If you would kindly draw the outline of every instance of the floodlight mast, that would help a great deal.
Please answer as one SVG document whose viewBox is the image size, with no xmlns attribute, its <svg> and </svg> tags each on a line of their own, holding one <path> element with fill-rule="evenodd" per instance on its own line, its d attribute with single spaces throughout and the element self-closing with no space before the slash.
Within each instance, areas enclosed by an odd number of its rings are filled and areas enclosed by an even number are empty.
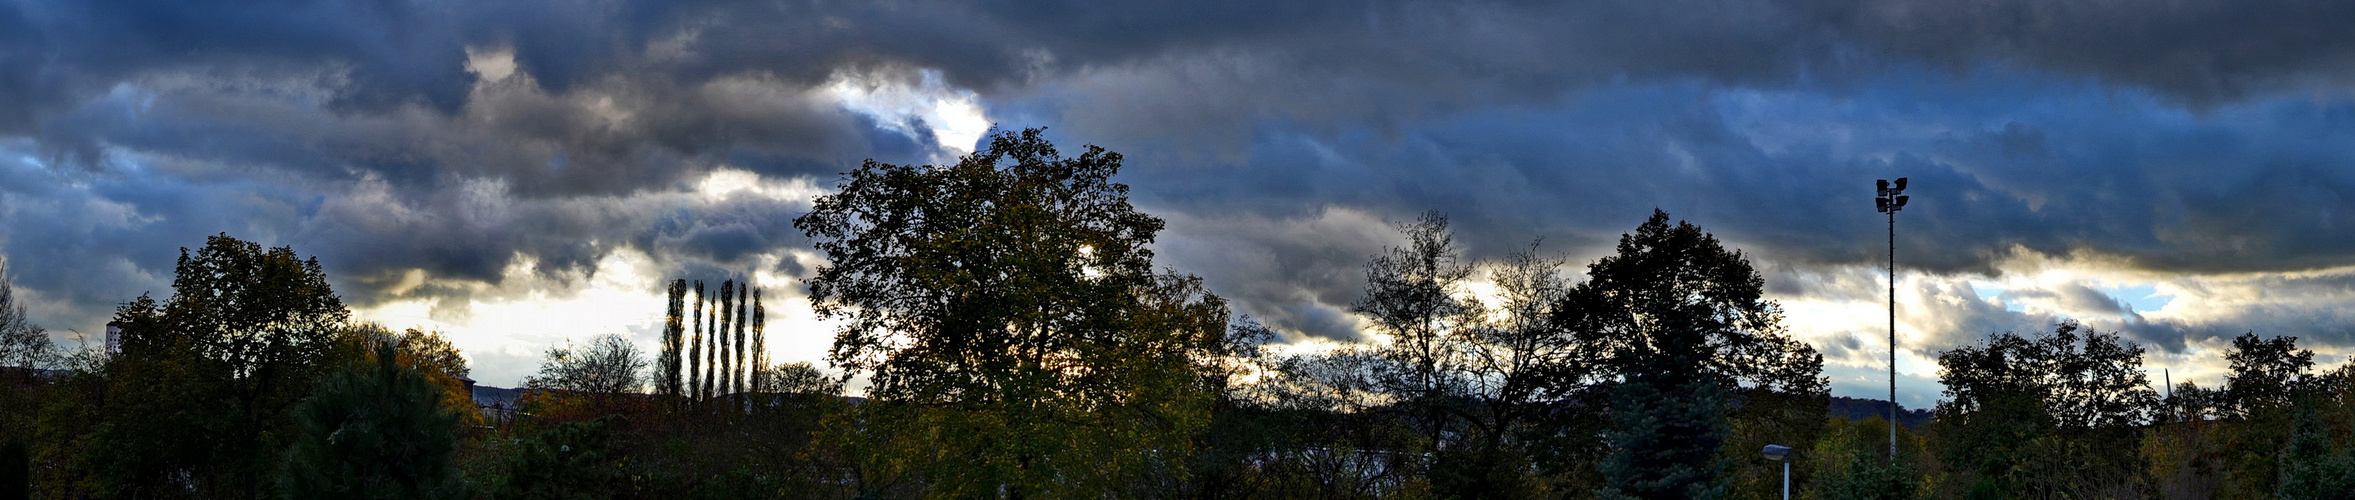
<svg viewBox="0 0 2355 500">
<path fill-rule="evenodd" d="M 1895 429 L 1898 424 L 1895 372 L 1897 345 L 1895 335 L 1895 287 L 1896 277 L 1894 259 L 1894 216 L 1908 203 L 1910 196 L 1901 195 L 1907 184 L 1907 178 L 1899 177 L 1893 184 L 1887 179 L 1876 180 L 1877 195 L 1876 200 L 1877 211 L 1888 216 L 1889 300 L 1889 417 L 1888 421 L 1889 459 L 1893 465 L 1897 458 L 1897 445 Z"/>
</svg>

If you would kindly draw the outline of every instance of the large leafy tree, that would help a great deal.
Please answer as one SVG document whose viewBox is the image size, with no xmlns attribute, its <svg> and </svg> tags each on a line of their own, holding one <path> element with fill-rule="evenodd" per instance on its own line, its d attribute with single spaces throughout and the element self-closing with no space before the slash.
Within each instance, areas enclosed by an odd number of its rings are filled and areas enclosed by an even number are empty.
<svg viewBox="0 0 2355 500">
<path fill-rule="evenodd" d="M 2094 331 L 2074 322 L 2062 322 L 2049 334 L 2026 336 L 2008 332 L 1989 337 L 1979 344 L 1947 351 L 1939 356 L 1945 400 L 1937 406 L 1938 436 L 1950 463 L 1976 475 L 1972 488 L 1978 491 L 2005 491 L 2039 497 L 2078 497 L 2136 493 L 2141 458 L 2133 453 L 2119 453 L 2137 447 L 2135 427 L 2151 421 L 2159 407 L 2159 399 L 2141 369 L 2143 348 L 2112 333 Z"/>
<path fill-rule="evenodd" d="M 1126 186 L 1110 181 L 1121 165 L 1121 155 L 1092 146 L 1076 157 L 1064 157 L 1035 129 L 993 135 L 987 147 L 946 166 L 905 166 L 869 161 L 848 175 L 839 192 L 818 199 L 812 211 L 794 220 L 830 260 L 809 282 L 812 305 L 822 316 L 844 320 L 828 359 L 848 373 L 870 374 L 874 431 L 909 441 L 924 458 L 913 462 L 934 493 L 959 497 L 1059 495 L 1118 490 L 1139 474 L 1178 466 L 1190 445 L 1185 436 L 1203 424 L 1211 396 L 1200 373 L 1226 331 L 1224 302 L 1203 291 L 1197 279 L 1155 273 L 1148 245 L 1165 224 L 1128 203 Z"/>
<path fill-rule="evenodd" d="M 2289 407 L 2302 377 L 2313 365 L 2313 352 L 2296 348 L 2297 336 L 2281 336 L 2266 340 L 2251 332 L 2232 339 L 2233 350 L 2225 356 L 2232 372 L 2227 379 L 2223 395 L 2222 408 L 2228 415 L 2247 418 L 2266 411 Z"/>
<path fill-rule="evenodd" d="M 2210 440 L 2211 453 L 2220 457 L 2227 471 L 2221 474 L 2221 492 L 2226 496 L 2260 497 L 2277 492 L 2276 480 L 2285 476 L 2278 465 L 2283 463 L 2281 451 L 2293 444 L 2294 432 L 2307 418 L 2292 409 L 2299 395 L 2322 379 L 2307 372 L 2313 367 L 2314 352 L 2297 348 L 2297 337 L 2283 336 L 2267 339 L 2250 332 L 2231 340 L 2232 349 L 2225 357 L 2231 370 L 2221 391 L 2216 392 L 2213 404 L 2216 411 L 2226 422 L 2219 431 L 2203 436 Z"/>
<path fill-rule="evenodd" d="M 338 339 L 347 329 L 348 313 L 329 285 L 317 259 L 301 259 L 288 247 L 265 249 L 259 244 L 217 234 L 196 250 L 183 249 L 176 267 L 172 297 L 160 303 L 146 296 L 118 308 L 116 316 L 124 331 L 123 353 L 106 366 L 112 384 L 107 399 L 109 421 L 99 427 L 95 461 L 99 463 L 102 488 L 120 496 L 164 496 L 191 493 L 203 496 L 260 496 L 282 459 L 285 444 L 295 431 L 289 410 L 313 390 L 318 379 L 353 354 Z"/>
<path fill-rule="evenodd" d="M 1576 336 L 1601 346 L 1601 362 L 1616 381 L 1610 401 L 1610 453 L 1602 465 L 1608 498 L 1710 498 L 1724 495 L 1728 485 L 1719 476 L 1728 465 L 1721 450 L 1734 430 L 1726 409 L 1738 396 L 1753 404 L 1771 402 L 1777 394 L 1815 402 L 1811 413 L 1783 426 L 1802 430 L 1795 438 L 1812 440 L 1814 432 L 1802 422 L 1819 422 L 1827 382 L 1820 375 L 1822 358 L 1812 348 L 1785 335 L 1778 305 L 1762 298 L 1763 281 L 1740 251 L 1727 250 L 1713 236 L 1686 222 L 1669 223 L 1668 214 L 1657 210 L 1645 223 L 1619 240 L 1616 253 L 1589 265 L 1589 280 L 1570 290 L 1556 317 Z M 1766 415 L 1763 420 L 1792 420 Z"/>
</svg>

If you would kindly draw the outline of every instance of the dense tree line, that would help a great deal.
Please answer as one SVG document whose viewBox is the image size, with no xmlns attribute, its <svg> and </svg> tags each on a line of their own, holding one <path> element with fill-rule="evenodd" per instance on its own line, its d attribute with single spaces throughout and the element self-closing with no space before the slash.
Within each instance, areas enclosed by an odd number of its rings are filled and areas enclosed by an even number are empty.
<svg viewBox="0 0 2355 500">
<path fill-rule="evenodd" d="M 1938 355 L 1945 391 L 1932 423 L 1893 431 L 1885 420 L 1831 417 L 1821 354 L 1790 336 L 1749 259 L 1699 227 L 1656 211 L 1579 274 L 1535 244 L 1497 260 L 1468 259 L 1438 212 L 1398 225 L 1404 243 L 1366 261 L 1362 296 L 1350 307 L 1367 325 L 1364 342 L 1271 347 L 1280 335 L 1232 312 L 1199 278 L 1156 265 L 1151 247 L 1164 222 L 1129 204 L 1119 154 L 1092 147 L 1067 157 L 1032 130 L 994 135 L 986 148 L 945 167 L 865 163 L 794 222 L 829 260 L 807 281 L 814 310 L 839 324 L 825 368 L 767 359 L 762 291 L 741 280 L 667 282 L 663 327 L 651 355 L 620 334 L 551 347 L 514 408 L 478 408 L 466 388 L 466 361 L 440 334 L 353 322 L 316 260 L 222 235 L 181 253 L 169 298 L 137 297 L 116 311 L 126 339 L 120 354 L 61 351 L 27 321 L 0 269 L 0 360 L 12 369 L 0 398 L 0 493 L 46 498 L 919 498 L 1768 498 L 1780 491 L 1780 464 L 1757 453 L 1767 443 L 1789 445 L 1801 498 L 2345 498 L 2355 482 L 2355 382 L 2348 367 L 2322 372 L 2293 336 L 2234 338 L 2223 385 L 2153 388 L 2136 343 L 2068 321 L 2048 332 L 1998 333 Z"/>
</svg>

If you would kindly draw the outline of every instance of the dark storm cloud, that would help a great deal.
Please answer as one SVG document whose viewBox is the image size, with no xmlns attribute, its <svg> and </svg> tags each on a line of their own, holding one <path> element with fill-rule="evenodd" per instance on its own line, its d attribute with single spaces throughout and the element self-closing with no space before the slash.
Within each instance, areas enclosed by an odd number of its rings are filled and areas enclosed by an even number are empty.
<svg viewBox="0 0 2355 500">
<path fill-rule="evenodd" d="M 1871 211 L 1870 179 L 1911 176 L 1913 203 L 1899 217 L 1898 251 L 1905 269 L 1943 274 L 1997 274 L 1996 264 L 2021 252 L 2059 256 L 2088 252 L 2122 258 L 2129 267 L 2172 273 L 2280 272 L 2355 265 L 2355 233 L 2333 230 L 2355 215 L 2355 170 L 2329 167 L 2355 163 L 2355 102 L 2272 98 L 2195 113 L 2154 98 L 2036 72 L 1990 69 L 1959 76 L 1919 66 L 1862 82 L 1861 91 L 1835 94 L 1788 90 L 1728 89 L 1701 83 L 1607 85 L 1559 105 L 1463 113 L 1389 131 L 1318 132 L 1271 122 L 1258 124 L 1239 160 L 1220 160 L 1149 142 L 1129 146 L 1130 177 L 1147 207 L 1164 213 L 1253 214 L 1299 226 L 1329 206 L 1356 207 L 1376 234 L 1382 220 L 1408 220 L 1423 209 L 1447 212 L 1474 257 L 1496 257 L 1538 238 L 1582 267 L 1656 206 L 1715 232 L 1756 258 L 1798 266 L 1882 266 L 1885 219 Z M 1169 251 L 1231 296 L 1289 307 L 1346 305 L 1363 279 L 1354 274 L 1374 249 L 1321 256 L 1217 224 L 1172 224 L 1170 239 L 1221 239 L 1230 246 Z M 2117 324 L 2154 348 L 2180 352 L 2189 330 L 2179 324 Z M 1999 309 L 1950 331 L 1972 336 L 2059 321 L 2058 315 L 2024 322 Z M 1253 271 L 1261 254 L 1305 256 L 1302 262 Z M 2091 313 L 2120 312 L 2113 300 L 2109 308 L 2071 308 Z M 1087 130 L 1064 129 L 1078 140 L 1094 140 Z M 1309 275 L 1339 277 L 1339 283 L 1308 280 Z M 1276 318 L 1271 325 L 1314 331 Z"/>
</svg>

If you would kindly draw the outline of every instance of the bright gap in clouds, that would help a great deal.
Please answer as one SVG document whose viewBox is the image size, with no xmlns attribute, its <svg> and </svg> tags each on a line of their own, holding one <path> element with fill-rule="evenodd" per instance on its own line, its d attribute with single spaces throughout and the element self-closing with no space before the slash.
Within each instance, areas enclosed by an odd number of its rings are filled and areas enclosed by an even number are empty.
<svg viewBox="0 0 2355 500">
<path fill-rule="evenodd" d="M 2149 312 L 2161 310 L 2175 299 L 2175 295 L 2160 292 L 2155 284 L 2149 283 L 2127 285 L 2115 284 L 2098 287 L 2101 291 L 2130 308 L 2134 312 Z"/>
<path fill-rule="evenodd" d="M 835 324 L 819 320 L 796 286 L 802 278 L 779 271 L 788 268 L 811 269 L 824 259 L 806 249 L 784 249 L 749 255 L 740 263 L 718 265 L 742 268 L 743 275 L 674 276 L 681 263 L 664 261 L 638 248 L 625 247 L 601 257 L 590 272 L 549 272 L 527 255 L 515 255 L 495 284 L 478 281 L 439 279 L 417 269 L 405 273 L 387 292 L 398 297 L 420 289 L 460 291 L 462 296 L 416 296 L 353 309 L 355 317 L 397 330 L 417 328 L 442 332 L 467 357 L 475 379 L 487 386 L 514 387 L 535 372 L 546 350 L 570 342 L 577 345 L 596 335 L 622 334 L 650 357 L 659 352 L 667 299 L 666 286 L 671 279 L 702 279 L 711 288 L 728 279 L 748 280 L 763 291 L 768 349 L 773 362 L 811 362 L 823 368 Z M 827 192 L 808 178 L 772 179 L 739 168 L 715 168 L 684 192 L 645 194 L 652 198 L 686 198 L 691 210 L 708 210 L 750 197 L 803 204 Z"/>
<path fill-rule="evenodd" d="M 992 124 L 983 112 L 976 92 L 948 85 L 939 70 L 923 69 L 912 74 L 876 72 L 864 73 L 837 72 L 823 89 L 845 109 L 871 118 L 882 128 L 914 138 L 929 134 L 946 157 L 935 157 L 935 162 L 948 163 L 958 156 L 972 152 L 976 144 Z"/>
</svg>

